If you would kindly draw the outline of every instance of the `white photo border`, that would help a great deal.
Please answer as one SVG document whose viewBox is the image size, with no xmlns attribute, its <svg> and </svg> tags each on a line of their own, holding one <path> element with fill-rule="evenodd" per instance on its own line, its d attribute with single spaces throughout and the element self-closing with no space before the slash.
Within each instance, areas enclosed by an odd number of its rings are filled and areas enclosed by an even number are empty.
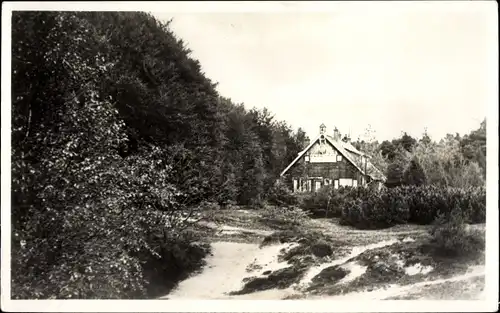
<svg viewBox="0 0 500 313">
<path fill-rule="evenodd" d="M 496 1 L 373 1 L 365 2 L 349 1 L 337 2 L 295 1 L 268 2 L 261 1 L 195 2 L 114 2 L 110 1 L 96 2 L 59 2 L 2 2 L 2 62 L 1 167 L 1 292 L 1 307 L 3 311 L 24 312 L 195 312 L 373 312 L 436 312 L 440 311 L 457 312 L 475 312 L 496 311 L 498 307 L 498 60 L 498 5 Z M 376 6 L 382 6 L 404 10 L 429 7 L 436 8 L 446 6 L 446 10 L 463 10 L 478 9 L 491 11 L 491 24 L 496 30 L 496 36 L 491 39 L 491 72 L 487 82 L 491 96 L 487 112 L 487 200 L 486 245 L 486 283 L 485 292 L 488 298 L 484 301 L 366 301 L 280 300 L 276 301 L 244 300 L 197 300 L 185 301 L 163 300 L 10 300 L 10 251 L 11 229 L 10 209 L 10 187 L 11 183 L 10 160 L 11 140 L 10 135 L 11 119 L 11 21 L 12 11 L 20 10 L 71 11 L 153 11 L 197 13 L 204 12 L 319 12 L 348 9 L 371 10 Z"/>
</svg>

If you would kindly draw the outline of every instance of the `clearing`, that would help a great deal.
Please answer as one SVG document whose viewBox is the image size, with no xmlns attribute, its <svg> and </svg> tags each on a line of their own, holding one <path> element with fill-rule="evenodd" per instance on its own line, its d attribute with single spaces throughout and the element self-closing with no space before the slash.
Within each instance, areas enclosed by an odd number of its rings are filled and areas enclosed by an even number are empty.
<svg viewBox="0 0 500 313">
<path fill-rule="evenodd" d="M 460 300 L 482 299 L 484 287 L 484 255 L 466 259 L 458 259 L 435 255 L 426 243 L 428 239 L 428 226 L 410 225 L 401 225 L 382 230 L 359 230 L 339 224 L 337 219 L 308 219 L 299 225 L 279 228 L 261 218 L 262 210 L 244 210 L 221 210 L 210 212 L 213 221 L 200 223 L 193 231 L 200 233 L 211 243 L 212 253 L 206 259 L 206 264 L 200 271 L 183 281 L 163 299 L 183 300 L 188 299 L 204 300 L 215 299 L 244 299 L 267 300 L 296 299 L 381 300 L 385 299 Z M 472 226 L 484 230 L 484 224 Z"/>
</svg>

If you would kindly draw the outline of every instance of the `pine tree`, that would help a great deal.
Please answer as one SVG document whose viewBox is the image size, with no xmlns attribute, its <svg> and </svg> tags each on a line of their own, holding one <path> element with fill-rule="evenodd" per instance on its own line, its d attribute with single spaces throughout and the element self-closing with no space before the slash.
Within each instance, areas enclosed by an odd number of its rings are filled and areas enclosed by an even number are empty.
<svg viewBox="0 0 500 313">
<path fill-rule="evenodd" d="M 424 171 L 417 158 L 413 158 L 410 162 L 409 166 L 408 166 L 404 172 L 403 177 L 403 184 L 407 185 L 411 185 L 420 186 L 426 184 L 427 179 Z"/>
</svg>

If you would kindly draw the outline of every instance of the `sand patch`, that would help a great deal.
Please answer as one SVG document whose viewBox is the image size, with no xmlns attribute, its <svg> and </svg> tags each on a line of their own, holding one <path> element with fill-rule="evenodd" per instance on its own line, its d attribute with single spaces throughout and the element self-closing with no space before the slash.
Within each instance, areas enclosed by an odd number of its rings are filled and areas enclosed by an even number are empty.
<svg viewBox="0 0 500 313">
<path fill-rule="evenodd" d="M 314 277 L 318 275 L 320 272 L 329 267 L 342 264 L 359 255 L 368 250 L 379 248 L 386 246 L 391 245 L 397 242 L 397 240 L 393 239 L 363 246 L 359 246 L 352 248 L 351 253 L 347 256 L 343 258 L 335 260 L 315 266 L 311 267 L 306 273 L 299 285 L 302 287 L 305 287 L 309 285 Z"/>
<path fill-rule="evenodd" d="M 424 266 L 419 263 L 415 264 L 404 269 L 406 274 L 411 276 L 419 274 L 426 274 L 432 271 L 434 267 L 430 266 Z"/>
<path fill-rule="evenodd" d="M 365 273 L 368 267 L 366 266 L 361 265 L 356 262 L 351 262 L 341 267 L 343 268 L 349 272 L 349 274 L 338 282 L 338 284 L 342 284 L 347 283 L 359 277 Z"/>
</svg>

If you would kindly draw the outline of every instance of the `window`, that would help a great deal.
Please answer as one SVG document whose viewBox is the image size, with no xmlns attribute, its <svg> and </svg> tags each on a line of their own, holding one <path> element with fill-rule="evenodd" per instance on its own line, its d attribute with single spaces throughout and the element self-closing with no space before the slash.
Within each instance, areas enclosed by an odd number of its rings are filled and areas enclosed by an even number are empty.
<svg viewBox="0 0 500 313">
<path fill-rule="evenodd" d="M 298 188 L 298 183 L 297 179 L 293 179 L 293 192 L 297 192 Z"/>
<path fill-rule="evenodd" d="M 334 183 L 334 188 L 337 189 L 338 189 L 339 185 L 339 181 L 337 180 L 335 180 Z"/>
<path fill-rule="evenodd" d="M 352 186 L 353 184 L 353 180 L 351 179 L 340 179 L 339 181 L 339 185 L 342 186 Z"/>
<path fill-rule="evenodd" d="M 358 180 L 357 182 L 357 180 L 353 180 L 353 187 L 357 187 Z"/>
<path fill-rule="evenodd" d="M 320 181 L 316 181 L 315 184 L 315 191 L 318 191 L 321 187 L 321 182 Z"/>
<path fill-rule="evenodd" d="M 309 162 L 309 157 L 307 154 L 305 157 L 305 161 L 308 162 Z"/>
<path fill-rule="evenodd" d="M 341 155 L 337 155 L 337 160 L 338 162 L 342 161 L 342 156 Z"/>
</svg>

